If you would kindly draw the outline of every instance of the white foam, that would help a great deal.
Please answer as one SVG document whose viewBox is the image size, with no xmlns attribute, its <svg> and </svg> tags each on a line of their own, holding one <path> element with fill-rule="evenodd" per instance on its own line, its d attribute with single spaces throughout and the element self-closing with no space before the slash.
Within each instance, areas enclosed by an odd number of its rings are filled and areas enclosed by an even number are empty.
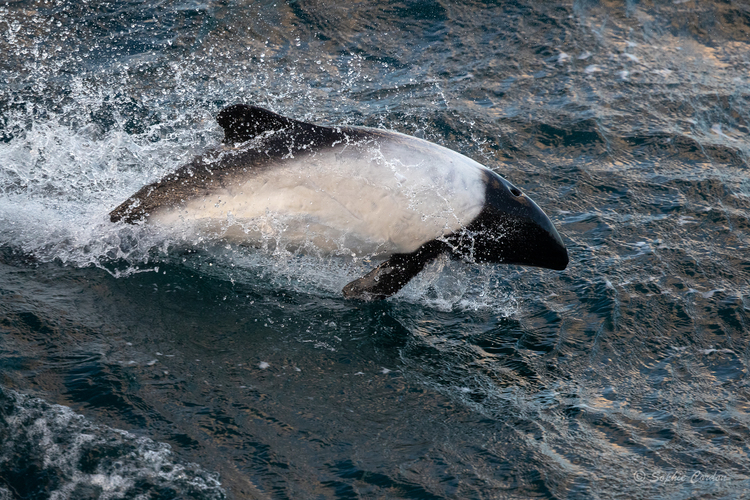
<svg viewBox="0 0 750 500">
<path fill-rule="evenodd" d="M 0 244 L 22 250 L 42 261 L 56 260 L 78 266 L 97 265 L 117 258 L 142 263 L 153 249 L 165 249 L 170 245 L 161 235 L 147 228 L 115 226 L 108 221 L 108 212 L 145 182 L 158 179 L 165 172 L 174 168 L 192 153 L 188 150 L 181 151 L 172 143 L 136 142 L 133 137 L 117 129 L 103 135 L 91 126 L 74 130 L 54 119 L 34 123 L 26 133 L 0 145 L 0 225 Z"/>
<path fill-rule="evenodd" d="M 39 399 L 19 394 L 0 387 L 0 399 L 10 410 L 4 413 L 8 439 L 3 444 L 0 462 L 19 459 L 41 464 L 41 470 L 37 471 L 39 481 L 44 482 L 49 476 L 57 479 L 48 485 L 51 499 L 75 499 L 77 490 L 95 487 L 100 491 L 99 498 L 104 499 L 132 498 L 145 484 L 152 484 L 155 491 L 172 489 L 178 495 L 193 495 L 199 491 L 199 498 L 222 499 L 226 497 L 217 475 L 204 471 L 194 464 L 182 464 L 175 460 L 169 445 L 131 434 L 125 431 L 94 424 L 63 406 L 49 404 Z"/>
</svg>

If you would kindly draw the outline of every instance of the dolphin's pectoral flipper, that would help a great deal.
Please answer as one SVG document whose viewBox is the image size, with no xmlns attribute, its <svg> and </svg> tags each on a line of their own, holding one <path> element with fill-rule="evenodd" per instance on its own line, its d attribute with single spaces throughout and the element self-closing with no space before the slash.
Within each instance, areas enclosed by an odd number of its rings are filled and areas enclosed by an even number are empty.
<svg viewBox="0 0 750 500">
<path fill-rule="evenodd" d="M 405 254 L 395 254 L 364 276 L 347 284 L 342 290 L 345 298 L 369 301 L 382 300 L 396 293 L 424 268 L 426 264 L 448 250 L 444 242 L 433 240 L 421 246 L 416 252 Z"/>
</svg>

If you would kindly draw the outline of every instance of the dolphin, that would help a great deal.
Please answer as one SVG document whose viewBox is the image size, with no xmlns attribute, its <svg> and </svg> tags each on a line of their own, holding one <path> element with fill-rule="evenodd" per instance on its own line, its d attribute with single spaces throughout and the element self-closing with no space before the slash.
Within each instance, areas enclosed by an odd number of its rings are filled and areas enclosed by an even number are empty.
<svg viewBox="0 0 750 500">
<path fill-rule="evenodd" d="M 568 252 L 557 230 L 547 216 L 526 194 L 492 170 L 454 151 L 422 139 L 387 130 L 344 126 L 323 126 L 297 121 L 256 106 L 237 104 L 222 109 L 216 117 L 225 134 L 222 145 L 203 154 L 154 183 L 145 186 L 109 213 L 112 222 L 156 224 L 239 242 L 256 243 L 271 235 L 281 245 L 385 260 L 367 274 L 343 287 L 343 296 L 367 301 L 384 299 L 396 293 L 434 259 L 443 254 L 477 263 L 501 263 L 564 270 L 568 263 Z"/>
</svg>

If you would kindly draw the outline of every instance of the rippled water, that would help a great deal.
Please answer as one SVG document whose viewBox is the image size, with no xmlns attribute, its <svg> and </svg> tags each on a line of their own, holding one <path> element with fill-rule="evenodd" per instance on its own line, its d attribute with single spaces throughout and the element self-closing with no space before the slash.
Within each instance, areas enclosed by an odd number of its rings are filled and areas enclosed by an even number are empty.
<svg viewBox="0 0 750 500">
<path fill-rule="evenodd" d="M 750 316 L 750 138 L 750 9 L 745 2 L 624 2 L 588 0 L 559 5 L 555 2 L 126 2 L 10 1 L 0 10 L 0 498 L 539 498 L 737 498 L 750 489 L 748 371 Z M 221 141 L 217 110 L 236 102 L 254 103 L 314 123 L 363 125 L 398 130 L 450 147 L 492 168 L 530 194 L 557 224 L 572 262 L 565 272 L 438 260 L 386 303 L 364 304 L 343 300 L 340 289 L 373 264 L 170 237 L 150 228 L 111 225 L 107 213 L 136 191 Z"/>
</svg>

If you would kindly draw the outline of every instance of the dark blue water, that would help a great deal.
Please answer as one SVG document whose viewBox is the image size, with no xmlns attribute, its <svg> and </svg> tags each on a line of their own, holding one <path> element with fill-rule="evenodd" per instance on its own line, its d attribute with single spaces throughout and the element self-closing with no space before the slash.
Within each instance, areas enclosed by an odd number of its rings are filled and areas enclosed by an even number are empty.
<svg viewBox="0 0 750 500">
<path fill-rule="evenodd" d="M 6 1 L 0 15 L 0 499 L 72 498 L 739 498 L 750 488 L 750 387 L 748 382 L 750 315 L 750 8 L 746 2 L 390 2 L 58 2 Z M 401 131 L 450 147 L 494 169 L 531 195 L 556 223 L 570 252 L 571 264 L 565 272 L 440 260 L 431 264 L 399 294 L 380 304 L 344 301 L 340 289 L 373 264 L 165 236 L 152 228 L 111 225 L 107 213 L 132 194 L 222 140 L 214 116 L 225 104 L 252 103 L 314 123 L 364 125 Z"/>
</svg>

